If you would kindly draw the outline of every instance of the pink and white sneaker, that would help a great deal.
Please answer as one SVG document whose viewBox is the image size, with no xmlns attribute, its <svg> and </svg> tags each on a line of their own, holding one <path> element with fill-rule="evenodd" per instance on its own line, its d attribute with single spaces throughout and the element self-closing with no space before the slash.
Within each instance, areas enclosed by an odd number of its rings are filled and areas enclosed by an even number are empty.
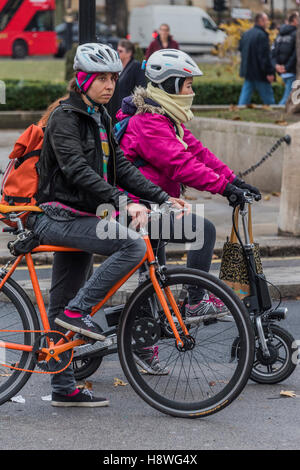
<svg viewBox="0 0 300 470">
<path fill-rule="evenodd" d="M 222 301 L 211 294 L 211 295 L 206 294 L 201 301 L 197 304 L 192 305 L 188 304 L 186 306 L 186 323 L 193 323 L 201 321 L 217 320 L 222 321 L 232 321 L 232 316 L 229 314 L 228 316 L 229 311 Z M 227 319 L 224 317 L 230 317 Z"/>
<path fill-rule="evenodd" d="M 153 375 L 169 375 L 169 370 L 162 366 L 159 361 L 158 352 L 158 346 L 154 346 L 152 347 L 146 347 L 135 351 L 133 355 L 136 363 L 148 374 Z"/>
</svg>

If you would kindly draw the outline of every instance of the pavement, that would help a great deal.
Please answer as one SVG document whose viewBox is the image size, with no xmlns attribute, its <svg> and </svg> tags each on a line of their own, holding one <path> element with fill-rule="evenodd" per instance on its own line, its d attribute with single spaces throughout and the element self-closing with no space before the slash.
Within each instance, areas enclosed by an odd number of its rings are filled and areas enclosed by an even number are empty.
<svg viewBox="0 0 300 470">
<path fill-rule="evenodd" d="M 280 289 L 282 296 L 296 298 L 300 295 L 300 237 L 287 237 L 278 235 L 278 221 L 280 201 L 280 195 L 263 194 L 263 200 L 252 206 L 254 242 L 259 243 L 265 276 L 275 287 L 270 286 L 271 294 L 278 298 L 276 288 Z M 217 236 L 211 272 L 218 277 L 223 245 L 231 231 L 231 223 L 232 211 L 228 204 L 226 199 L 221 196 L 190 189 L 186 192 L 186 197 L 190 203 L 202 205 L 205 217 L 215 224 Z M 51 273 L 52 253 L 33 255 L 37 269 L 48 269 L 40 278 L 40 285 L 46 304 L 48 300 Z M 173 265 L 185 265 L 187 245 L 183 244 L 169 244 L 167 248 L 167 263 Z M 137 275 L 133 275 L 119 290 L 112 299 L 111 304 L 117 304 L 125 302 L 137 284 Z M 11 257 L 6 244 L 12 237 L 1 232 L 0 237 L 0 264 L 6 263 Z M 29 280 L 25 278 L 18 281 L 26 291 L 30 298 L 34 301 L 33 289 Z M 95 255 L 95 266 L 103 261 L 103 257 Z M 25 270 L 24 265 L 20 269 Z M 239 231 L 242 233 L 242 226 Z"/>
</svg>

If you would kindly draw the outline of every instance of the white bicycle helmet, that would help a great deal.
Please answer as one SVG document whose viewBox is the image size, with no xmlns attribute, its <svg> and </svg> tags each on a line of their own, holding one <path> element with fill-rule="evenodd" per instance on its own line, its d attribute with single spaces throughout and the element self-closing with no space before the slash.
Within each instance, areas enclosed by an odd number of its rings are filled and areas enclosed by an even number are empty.
<svg viewBox="0 0 300 470">
<path fill-rule="evenodd" d="M 77 71 L 81 71 L 89 73 L 100 73 L 102 72 L 119 73 L 121 72 L 123 68 L 122 63 L 117 52 L 112 48 L 105 44 L 91 43 L 87 43 L 82 45 L 78 46 L 74 60 L 73 70 Z"/>
<path fill-rule="evenodd" d="M 145 75 L 153 83 L 159 84 L 171 77 L 186 77 L 203 76 L 202 72 L 194 61 L 189 55 L 182 51 L 174 49 L 161 49 L 161 50 L 154 52 L 149 58 L 146 64 L 145 71 Z"/>
</svg>

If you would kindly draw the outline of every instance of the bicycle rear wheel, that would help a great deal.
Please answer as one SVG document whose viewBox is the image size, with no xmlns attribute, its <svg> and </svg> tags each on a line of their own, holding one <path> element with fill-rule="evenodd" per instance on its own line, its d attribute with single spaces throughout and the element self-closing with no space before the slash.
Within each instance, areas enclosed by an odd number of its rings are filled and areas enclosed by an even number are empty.
<svg viewBox="0 0 300 470">
<path fill-rule="evenodd" d="M 25 384 L 31 375 L 31 373 L 11 369 L 2 364 L 4 364 L 24 369 L 33 370 L 35 364 L 33 357 L 33 353 L 9 349 L 1 347 L 1 342 L 6 342 L 17 343 L 25 345 L 33 346 L 38 334 L 33 332 L 27 332 L 23 331 L 14 332 L 13 330 L 39 330 L 39 322 L 34 308 L 27 295 L 15 281 L 8 279 L 0 291 L 0 330 L 12 330 L 6 332 L 0 331 L 0 405 L 7 401 L 18 393 L 18 392 Z"/>
<path fill-rule="evenodd" d="M 176 301 L 181 307 L 182 301 L 182 291 L 192 288 L 202 288 L 223 302 L 227 308 L 229 323 L 213 317 L 189 326 L 185 321 L 195 344 L 188 350 L 182 351 L 177 349 L 175 338 L 165 332 L 165 328 L 161 328 L 164 314 L 159 309 L 153 310 L 151 306 L 156 295 L 151 281 L 147 281 L 134 292 L 124 309 L 118 328 L 118 348 L 121 364 L 128 380 L 140 397 L 153 407 L 164 413 L 179 417 L 195 418 L 210 415 L 228 406 L 241 392 L 246 384 L 251 372 L 254 355 L 254 331 L 247 312 L 243 304 L 230 288 L 214 276 L 197 270 L 183 268 L 168 270 L 164 286 L 170 287 Z M 142 370 L 136 363 L 136 353 L 142 344 L 137 336 L 137 331 L 144 342 L 145 347 L 158 346 L 160 365 L 168 371 L 168 375 L 151 375 Z M 238 337 L 239 341 L 239 355 L 232 356 L 232 347 Z M 147 319 L 152 318 L 152 328 L 146 327 Z"/>
</svg>

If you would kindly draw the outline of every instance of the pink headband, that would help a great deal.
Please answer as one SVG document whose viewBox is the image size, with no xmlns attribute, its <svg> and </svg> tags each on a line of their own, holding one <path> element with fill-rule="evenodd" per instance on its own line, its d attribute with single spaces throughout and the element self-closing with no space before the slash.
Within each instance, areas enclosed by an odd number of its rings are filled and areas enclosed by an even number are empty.
<svg viewBox="0 0 300 470">
<path fill-rule="evenodd" d="M 78 71 L 80 72 L 77 72 L 76 76 L 79 87 L 85 92 L 87 92 L 89 88 L 92 84 L 95 79 L 99 74 L 97 73 L 92 73 L 90 74 L 82 71 Z"/>
</svg>

